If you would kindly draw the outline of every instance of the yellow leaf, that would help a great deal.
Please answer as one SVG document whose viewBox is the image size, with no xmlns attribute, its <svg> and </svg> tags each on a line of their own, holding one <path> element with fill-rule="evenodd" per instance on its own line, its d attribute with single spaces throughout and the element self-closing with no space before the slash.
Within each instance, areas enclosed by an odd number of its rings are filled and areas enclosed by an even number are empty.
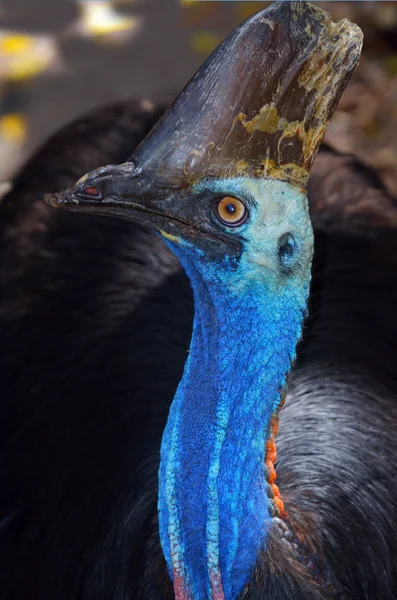
<svg viewBox="0 0 397 600">
<path fill-rule="evenodd" d="M 9 113 L 0 117 L 0 136 L 6 142 L 11 144 L 22 145 L 26 139 L 27 135 L 27 121 L 23 114 L 16 113 Z"/>
</svg>

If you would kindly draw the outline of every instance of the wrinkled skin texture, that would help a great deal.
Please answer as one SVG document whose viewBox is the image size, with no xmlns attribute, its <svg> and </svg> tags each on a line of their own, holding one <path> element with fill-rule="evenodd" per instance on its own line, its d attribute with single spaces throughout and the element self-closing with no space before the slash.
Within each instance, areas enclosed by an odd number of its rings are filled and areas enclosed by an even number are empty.
<svg viewBox="0 0 397 600">
<path fill-rule="evenodd" d="M 0 207 L 1 247 L 1 413 L 1 589 L 4 600 L 120 600 L 126 598 L 158 600 L 173 597 L 157 534 L 157 476 L 160 441 L 171 401 L 182 372 L 191 333 L 192 301 L 189 284 L 177 261 L 154 234 L 126 222 L 54 211 L 42 202 L 43 193 L 69 187 L 84 173 L 101 164 L 123 162 L 157 118 L 134 103 L 101 111 L 67 128 L 47 145 L 22 172 L 15 187 Z M 241 597 L 245 599 L 388 599 L 396 596 L 395 581 L 397 478 L 395 429 L 397 422 L 397 353 L 396 202 L 386 194 L 375 175 L 353 160 L 325 149 L 317 159 L 308 189 L 315 235 L 315 253 L 309 318 L 290 379 L 278 437 L 278 481 L 293 529 L 306 541 L 301 563 L 293 558 L 277 527 L 271 533 L 265 556 L 258 561 L 257 572 Z M 316 569 L 306 566 L 315 556 Z"/>
<path fill-rule="evenodd" d="M 268 501 L 265 471 L 266 445 L 272 417 L 277 418 L 286 378 L 296 354 L 296 346 L 301 336 L 310 282 L 313 236 L 306 195 L 286 182 L 242 178 L 235 180 L 206 181 L 199 185 L 221 195 L 230 194 L 244 200 L 249 215 L 246 221 L 234 228 L 225 226 L 215 215 L 213 203 L 209 203 L 203 226 L 209 218 L 232 238 L 240 238 L 240 257 L 229 254 L 230 245 L 220 244 L 226 255 L 220 260 L 182 237 L 167 244 L 180 260 L 189 279 L 193 293 L 195 310 L 192 339 L 183 375 L 172 403 L 162 440 L 159 476 L 159 527 L 161 544 L 174 584 L 176 598 L 183 600 L 235 600 L 251 576 L 258 555 L 266 546 L 273 515 Z M 189 205 L 193 211 L 199 202 L 192 189 Z"/>
</svg>

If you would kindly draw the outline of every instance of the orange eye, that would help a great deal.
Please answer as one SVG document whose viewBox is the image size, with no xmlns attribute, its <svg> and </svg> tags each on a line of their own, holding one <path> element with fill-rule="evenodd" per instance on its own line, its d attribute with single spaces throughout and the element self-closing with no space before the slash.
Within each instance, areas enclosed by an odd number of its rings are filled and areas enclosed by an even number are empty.
<svg viewBox="0 0 397 600">
<path fill-rule="evenodd" d="M 237 226 L 242 224 L 246 219 L 248 215 L 248 212 L 244 204 L 239 200 L 235 198 L 230 196 L 226 196 L 216 202 L 215 207 L 218 218 L 225 224 L 229 226 Z"/>
</svg>

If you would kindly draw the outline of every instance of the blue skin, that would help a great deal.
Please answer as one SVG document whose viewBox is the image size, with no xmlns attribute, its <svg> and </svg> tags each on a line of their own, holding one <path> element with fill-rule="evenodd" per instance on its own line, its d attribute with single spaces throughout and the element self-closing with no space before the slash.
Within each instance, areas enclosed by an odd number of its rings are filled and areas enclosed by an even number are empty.
<svg viewBox="0 0 397 600">
<path fill-rule="evenodd" d="M 268 436 L 271 415 L 277 410 L 302 329 L 310 281 L 313 238 L 305 193 L 282 181 L 240 178 L 232 180 L 206 182 L 205 186 L 213 191 L 242 199 L 249 211 L 249 219 L 241 227 L 230 228 L 218 222 L 221 229 L 244 238 L 242 254 L 236 263 L 227 256 L 216 262 L 212 261 L 197 247 L 183 239 L 166 242 L 184 265 L 194 293 L 195 313 L 191 345 L 183 376 L 172 404 L 162 441 L 158 500 L 161 545 L 174 583 L 177 600 L 235 600 L 250 576 L 260 550 L 264 548 L 271 523 L 264 473 L 265 443 Z"/>
</svg>

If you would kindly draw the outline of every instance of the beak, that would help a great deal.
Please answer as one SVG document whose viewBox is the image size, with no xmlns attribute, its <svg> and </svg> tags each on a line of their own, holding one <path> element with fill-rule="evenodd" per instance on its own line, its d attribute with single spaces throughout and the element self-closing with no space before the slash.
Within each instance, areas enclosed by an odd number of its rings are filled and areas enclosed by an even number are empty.
<svg viewBox="0 0 397 600">
<path fill-rule="evenodd" d="M 61 208 L 71 211 L 76 211 L 114 217 L 136 222 L 158 230 L 162 229 L 168 220 L 174 219 L 169 201 L 164 203 L 169 206 L 163 207 L 164 202 L 159 202 L 160 190 L 157 201 L 151 199 L 154 190 L 149 191 L 149 187 L 137 171 L 133 162 L 117 165 L 110 165 L 94 170 L 80 179 L 75 186 L 62 192 L 45 195 L 46 203 L 55 208 Z"/>
<path fill-rule="evenodd" d="M 94 170 L 80 179 L 75 186 L 59 193 L 45 195 L 45 202 L 55 208 L 114 217 L 138 223 L 160 233 L 169 240 L 179 242 L 183 239 L 200 245 L 200 241 L 231 244 L 230 238 L 206 226 L 204 217 L 200 213 L 200 207 L 195 207 L 195 215 L 183 214 L 187 203 L 183 201 L 187 191 L 179 188 L 170 188 L 169 182 L 146 176 L 132 161 L 119 165 L 110 165 Z"/>
</svg>

